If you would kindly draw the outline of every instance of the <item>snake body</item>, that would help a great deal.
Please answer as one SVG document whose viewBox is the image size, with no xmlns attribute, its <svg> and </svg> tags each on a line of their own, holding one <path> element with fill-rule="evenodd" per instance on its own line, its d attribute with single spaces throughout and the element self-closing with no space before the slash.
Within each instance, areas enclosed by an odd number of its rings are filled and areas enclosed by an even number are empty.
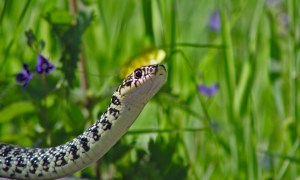
<svg viewBox="0 0 300 180">
<path fill-rule="evenodd" d="M 0 176 L 4 177 L 22 179 L 55 179 L 69 175 L 87 166 L 101 157 L 116 143 L 127 130 L 135 120 L 151 97 L 155 95 L 164 83 L 166 78 L 166 68 L 162 65 L 150 65 L 138 68 L 126 78 L 113 94 L 108 108 L 95 123 L 74 139 L 60 146 L 47 148 L 29 148 L 7 144 L 0 144 Z"/>
</svg>

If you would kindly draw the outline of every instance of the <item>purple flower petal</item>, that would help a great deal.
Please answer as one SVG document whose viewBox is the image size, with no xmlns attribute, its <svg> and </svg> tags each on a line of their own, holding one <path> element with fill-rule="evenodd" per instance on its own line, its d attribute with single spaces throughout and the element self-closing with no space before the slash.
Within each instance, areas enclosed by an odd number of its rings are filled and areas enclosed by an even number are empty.
<svg viewBox="0 0 300 180">
<path fill-rule="evenodd" d="M 203 85 L 199 85 L 198 87 L 198 91 L 202 94 L 207 96 L 211 96 L 215 95 L 218 91 L 219 90 L 219 86 L 217 83 L 211 86 Z"/>
<path fill-rule="evenodd" d="M 16 75 L 16 81 L 20 83 L 22 83 L 22 87 L 25 88 L 28 84 L 31 79 L 32 79 L 33 75 L 31 73 L 29 69 L 28 64 L 23 64 L 23 70 L 19 73 Z"/>
<path fill-rule="evenodd" d="M 211 16 L 209 22 L 209 28 L 213 31 L 219 31 L 221 27 L 221 22 L 220 15 L 218 11 L 214 11 Z"/>
<path fill-rule="evenodd" d="M 37 61 L 36 72 L 40 74 L 47 73 L 45 74 L 50 74 L 52 70 L 54 70 L 56 67 L 52 64 L 50 63 L 48 59 L 46 59 L 43 55 L 39 54 L 37 58 Z"/>
<path fill-rule="evenodd" d="M 281 1 L 277 0 L 267 0 L 267 4 L 268 6 L 272 6 L 277 4 Z"/>
</svg>

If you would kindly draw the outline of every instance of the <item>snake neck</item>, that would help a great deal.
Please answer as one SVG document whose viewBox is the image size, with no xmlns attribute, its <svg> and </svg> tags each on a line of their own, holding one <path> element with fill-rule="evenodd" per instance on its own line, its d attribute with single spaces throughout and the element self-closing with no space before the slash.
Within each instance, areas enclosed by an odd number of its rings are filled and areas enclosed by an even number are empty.
<svg viewBox="0 0 300 180">
<path fill-rule="evenodd" d="M 115 92 L 111 99 L 110 105 L 97 121 L 80 135 L 65 144 L 56 147 L 48 148 L 26 148 L 18 146 L 4 144 L 0 144 L 0 172 L 1 176 L 22 179 L 42 179 L 47 178 L 53 179 L 63 177 L 73 173 L 87 166 L 102 157 L 120 138 L 127 130 L 139 114 L 143 108 L 139 105 L 136 106 L 121 100 L 118 96 L 118 92 Z M 25 152 L 27 156 L 23 156 Z"/>
</svg>

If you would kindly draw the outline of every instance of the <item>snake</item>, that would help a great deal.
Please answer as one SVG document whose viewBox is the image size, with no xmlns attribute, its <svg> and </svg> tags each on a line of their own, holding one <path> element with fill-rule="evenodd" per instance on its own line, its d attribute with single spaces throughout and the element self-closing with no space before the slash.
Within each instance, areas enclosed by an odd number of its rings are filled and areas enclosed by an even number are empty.
<svg viewBox="0 0 300 180">
<path fill-rule="evenodd" d="M 99 119 L 82 133 L 75 138 L 61 145 L 47 148 L 31 148 L 10 144 L 0 143 L 0 176 L 13 179 L 55 179 L 64 177 L 72 174 L 86 167 L 99 159 L 110 150 L 115 143 L 124 135 L 136 119 L 150 99 L 160 90 L 166 80 L 167 74 L 165 66 L 160 64 L 143 66 L 136 69 L 117 87 L 112 96 L 108 107 L 100 117 Z"/>
</svg>

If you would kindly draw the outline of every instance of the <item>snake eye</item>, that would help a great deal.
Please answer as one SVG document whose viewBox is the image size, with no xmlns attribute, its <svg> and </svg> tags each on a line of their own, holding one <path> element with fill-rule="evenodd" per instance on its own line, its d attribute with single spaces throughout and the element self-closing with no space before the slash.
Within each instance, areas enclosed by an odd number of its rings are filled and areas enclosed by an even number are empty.
<svg viewBox="0 0 300 180">
<path fill-rule="evenodd" d="M 135 78 L 139 79 L 140 78 L 142 77 L 142 70 L 140 69 L 136 69 L 134 73 L 135 74 Z"/>
</svg>

